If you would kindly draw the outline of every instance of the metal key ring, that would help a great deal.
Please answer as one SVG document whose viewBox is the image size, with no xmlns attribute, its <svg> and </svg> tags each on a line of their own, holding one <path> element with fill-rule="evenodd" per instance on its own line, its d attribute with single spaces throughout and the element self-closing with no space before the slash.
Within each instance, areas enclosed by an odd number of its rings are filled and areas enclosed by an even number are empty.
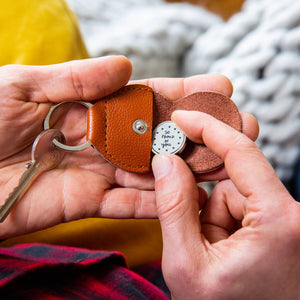
<svg viewBox="0 0 300 300">
<path fill-rule="evenodd" d="M 62 102 L 56 105 L 52 106 L 51 107 L 47 115 L 44 120 L 43 127 L 44 125 L 44 130 L 46 130 L 50 129 L 50 119 L 52 114 L 55 110 L 58 107 L 63 104 L 70 103 L 77 103 L 82 105 L 88 108 L 89 109 L 93 104 L 87 102 L 81 101 L 65 101 L 67 102 Z M 89 141 L 87 141 L 83 144 L 75 146 L 71 146 L 64 144 L 60 142 L 56 139 L 54 139 L 53 142 L 54 145 L 59 148 L 66 151 L 80 151 L 85 149 L 92 145 L 91 144 Z"/>
</svg>

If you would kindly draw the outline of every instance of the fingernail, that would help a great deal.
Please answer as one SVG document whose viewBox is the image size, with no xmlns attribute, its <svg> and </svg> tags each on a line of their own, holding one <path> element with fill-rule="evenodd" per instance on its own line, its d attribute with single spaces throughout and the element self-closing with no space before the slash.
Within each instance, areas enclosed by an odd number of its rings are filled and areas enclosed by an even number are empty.
<svg viewBox="0 0 300 300">
<path fill-rule="evenodd" d="M 161 154 L 157 154 L 159 155 L 155 155 L 152 161 L 152 168 L 154 175 L 156 181 L 170 173 L 173 167 L 173 165 L 171 160 L 167 155 Z"/>
</svg>

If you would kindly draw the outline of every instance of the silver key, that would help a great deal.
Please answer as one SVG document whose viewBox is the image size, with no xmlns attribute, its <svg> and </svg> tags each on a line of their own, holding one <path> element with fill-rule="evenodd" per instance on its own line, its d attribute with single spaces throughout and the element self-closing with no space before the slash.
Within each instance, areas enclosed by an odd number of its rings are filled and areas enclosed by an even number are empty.
<svg viewBox="0 0 300 300">
<path fill-rule="evenodd" d="M 3 222 L 11 211 L 14 208 L 21 198 L 26 192 L 30 186 L 41 173 L 55 168 L 59 165 L 62 160 L 64 156 L 64 152 L 59 149 L 53 144 L 53 140 L 55 139 L 62 143 L 65 143 L 65 138 L 61 131 L 54 129 L 48 129 L 50 130 L 43 131 L 35 140 L 32 147 L 31 156 L 32 160 L 28 165 L 26 170 L 20 179 L 18 186 L 9 195 L 4 204 L 0 208 L 0 222 Z"/>
</svg>

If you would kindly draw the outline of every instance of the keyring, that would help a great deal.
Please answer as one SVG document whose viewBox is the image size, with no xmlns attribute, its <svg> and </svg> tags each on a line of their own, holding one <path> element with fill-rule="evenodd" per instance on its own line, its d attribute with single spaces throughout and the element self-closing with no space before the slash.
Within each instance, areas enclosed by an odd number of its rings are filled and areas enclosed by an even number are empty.
<svg viewBox="0 0 300 300">
<path fill-rule="evenodd" d="M 80 104 L 88 108 L 92 107 L 93 104 L 87 102 L 81 101 L 65 101 L 67 102 L 62 102 L 56 105 L 52 106 L 51 107 L 47 115 L 44 120 L 43 127 L 44 125 L 44 130 L 46 130 L 50 129 L 50 119 L 52 114 L 55 110 L 58 107 L 63 104 L 70 103 L 75 103 Z M 91 144 L 89 141 L 87 141 L 83 144 L 75 146 L 71 146 L 64 144 L 60 142 L 56 139 L 54 139 L 53 142 L 54 145 L 59 148 L 66 151 L 80 151 L 85 149 L 92 145 Z"/>
</svg>

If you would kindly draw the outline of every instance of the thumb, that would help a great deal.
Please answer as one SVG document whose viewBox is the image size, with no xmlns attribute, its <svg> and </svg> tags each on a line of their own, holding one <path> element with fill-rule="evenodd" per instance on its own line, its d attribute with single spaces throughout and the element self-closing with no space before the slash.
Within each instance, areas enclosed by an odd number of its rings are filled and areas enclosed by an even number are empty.
<svg viewBox="0 0 300 300">
<path fill-rule="evenodd" d="M 199 252 L 200 249 L 195 249 L 202 245 L 201 234 L 201 228 L 199 218 L 199 201 L 202 202 L 207 197 L 205 192 L 198 189 L 193 174 L 181 158 L 175 155 L 159 154 L 154 157 L 152 163 L 152 167 L 155 178 L 155 187 L 157 210 L 161 225 L 163 240 L 163 268 L 166 264 L 170 270 L 170 264 L 180 264 L 180 258 L 185 260 L 189 257 L 194 256 L 195 251 Z"/>
</svg>

